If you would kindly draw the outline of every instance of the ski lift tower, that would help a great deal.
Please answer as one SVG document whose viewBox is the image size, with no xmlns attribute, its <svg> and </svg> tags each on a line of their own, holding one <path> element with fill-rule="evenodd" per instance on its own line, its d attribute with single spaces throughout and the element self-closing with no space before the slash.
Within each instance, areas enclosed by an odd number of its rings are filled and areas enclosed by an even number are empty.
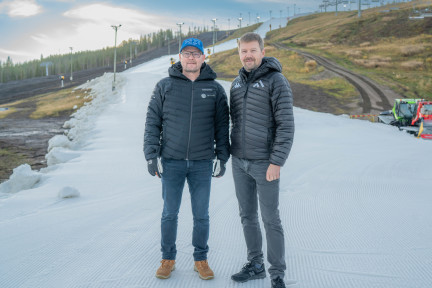
<svg viewBox="0 0 432 288">
<path fill-rule="evenodd" d="M 45 67 L 46 72 L 46 76 L 49 76 L 49 71 L 48 67 L 53 65 L 54 64 L 50 61 L 46 62 L 42 62 L 40 65 L 41 67 Z"/>
<path fill-rule="evenodd" d="M 327 0 L 323 0 L 323 4 L 322 4 L 324 8 L 324 12 L 327 12 L 327 6 L 331 5 L 330 4 L 329 2 L 331 1 Z"/>
<path fill-rule="evenodd" d="M 361 18 L 362 11 L 361 8 L 362 10 L 361 5 L 361 0 L 358 0 L 358 18 Z"/>
</svg>

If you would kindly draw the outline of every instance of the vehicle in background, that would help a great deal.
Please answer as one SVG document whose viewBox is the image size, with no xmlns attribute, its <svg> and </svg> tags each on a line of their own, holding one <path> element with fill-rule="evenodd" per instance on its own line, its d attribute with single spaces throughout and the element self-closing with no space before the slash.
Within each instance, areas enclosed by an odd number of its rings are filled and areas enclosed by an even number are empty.
<svg viewBox="0 0 432 288">
<path fill-rule="evenodd" d="M 432 101 L 427 101 L 423 99 L 395 99 L 395 101 L 392 109 L 387 111 L 381 112 L 378 117 L 378 121 L 385 124 L 396 126 L 400 129 L 412 134 L 419 138 L 432 139 Z"/>
</svg>

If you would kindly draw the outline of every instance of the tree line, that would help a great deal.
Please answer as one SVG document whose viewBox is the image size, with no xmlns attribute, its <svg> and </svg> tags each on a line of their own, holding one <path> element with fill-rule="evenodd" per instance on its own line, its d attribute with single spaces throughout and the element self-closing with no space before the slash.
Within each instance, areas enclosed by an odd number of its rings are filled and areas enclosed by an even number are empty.
<svg viewBox="0 0 432 288">
<path fill-rule="evenodd" d="M 114 47 L 107 47 L 100 50 L 90 51 L 83 51 L 66 54 L 56 55 L 51 55 L 47 57 L 41 55 L 40 59 L 15 64 L 10 56 L 5 62 L 0 61 L 0 83 L 5 83 L 11 81 L 22 80 L 37 77 L 47 76 L 47 71 L 49 75 L 55 75 L 70 74 L 72 67 L 72 72 L 109 66 L 113 66 Z M 120 43 L 117 47 L 117 62 L 119 63 L 125 60 L 129 60 L 131 56 L 134 58 L 146 51 L 165 46 L 173 40 L 178 38 L 171 29 L 163 30 L 162 29 L 157 32 L 150 33 L 146 35 L 141 35 L 138 40 L 129 39 Z M 190 28 L 187 34 L 182 33 L 182 37 L 189 36 L 209 31 L 207 27 L 195 27 L 193 32 Z"/>
</svg>

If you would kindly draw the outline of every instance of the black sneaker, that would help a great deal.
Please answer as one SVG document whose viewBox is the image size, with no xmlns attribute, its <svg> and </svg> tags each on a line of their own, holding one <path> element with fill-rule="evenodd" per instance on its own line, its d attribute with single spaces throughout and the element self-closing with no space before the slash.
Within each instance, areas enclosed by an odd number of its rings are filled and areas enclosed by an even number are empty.
<svg viewBox="0 0 432 288">
<path fill-rule="evenodd" d="M 271 282 L 271 288 L 286 288 L 284 281 L 279 277 L 275 278 L 277 279 L 272 279 Z"/>
<path fill-rule="evenodd" d="M 265 268 L 263 263 L 251 262 L 247 262 L 243 267 L 240 272 L 233 275 L 231 277 L 232 280 L 238 282 L 245 282 L 250 280 L 259 279 L 265 278 L 266 276 Z"/>
</svg>

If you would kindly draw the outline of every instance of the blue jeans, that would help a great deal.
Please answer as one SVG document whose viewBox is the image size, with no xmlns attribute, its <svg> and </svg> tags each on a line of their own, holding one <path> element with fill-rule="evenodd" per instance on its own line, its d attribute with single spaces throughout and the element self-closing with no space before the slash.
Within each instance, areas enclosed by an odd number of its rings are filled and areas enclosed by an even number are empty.
<svg viewBox="0 0 432 288">
<path fill-rule="evenodd" d="M 209 236 L 209 204 L 211 183 L 212 167 L 212 160 L 186 160 L 162 159 L 163 170 L 162 179 L 162 195 L 164 202 L 161 224 L 161 243 L 162 259 L 175 260 L 177 252 L 176 247 L 176 243 L 178 220 L 178 215 L 180 207 L 185 180 L 187 180 L 191 196 L 191 203 L 193 218 L 193 225 L 192 244 L 194 248 L 193 256 L 195 261 L 206 260 L 209 248 L 207 244 Z"/>
</svg>

